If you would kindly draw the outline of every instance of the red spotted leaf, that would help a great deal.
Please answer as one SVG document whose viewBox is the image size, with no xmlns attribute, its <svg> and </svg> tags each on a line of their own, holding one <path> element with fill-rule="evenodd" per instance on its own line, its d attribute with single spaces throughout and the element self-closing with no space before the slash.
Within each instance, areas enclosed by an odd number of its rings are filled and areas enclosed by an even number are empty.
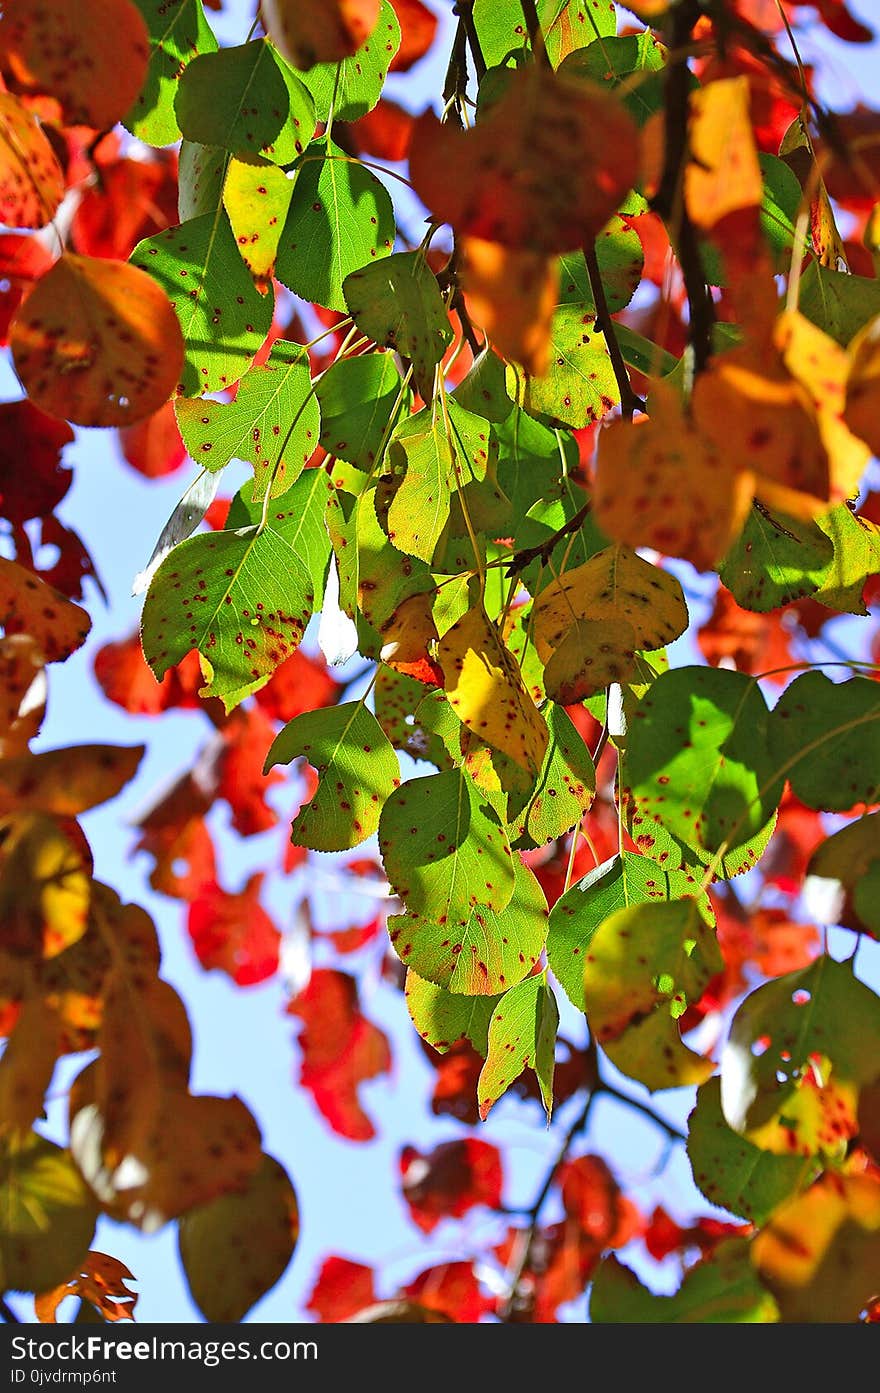
<svg viewBox="0 0 880 1393">
<path fill-rule="evenodd" d="M 270 978 L 277 971 L 281 935 L 258 900 L 264 876 L 258 874 L 250 877 L 242 892 L 228 893 L 215 883 L 203 885 L 198 895 L 189 905 L 188 929 L 199 963 L 207 970 L 216 968 L 224 972 L 239 986 L 251 986 Z"/>
<path fill-rule="evenodd" d="M 0 91 L 0 223 L 10 227 L 42 228 L 53 219 L 64 195 L 64 177 L 53 149 L 38 120 L 13 93 Z"/>
<path fill-rule="evenodd" d="M 86 612 L 60 592 L 13 561 L 0 557 L 0 620 L 7 637 L 24 633 L 34 639 L 45 663 L 61 661 L 82 645 L 91 627 L 91 622 Z"/>
<path fill-rule="evenodd" d="M 362 1108 L 358 1094 L 359 1084 L 389 1071 L 391 1061 L 390 1048 L 385 1034 L 360 1012 L 356 980 L 346 974 L 329 969 L 315 969 L 306 988 L 294 997 L 286 1009 L 304 1023 L 299 1036 L 301 1054 L 300 1083 L 312 1094 L 317 1107 L 334 1132 L 353 1141 L 368 1141 L 376 1134 L 373 1124 Z"/>
<path fill-rule="evenodd" d="M 61 463 L 61 451 L 75 438 L 68 424 L 41 412 L 27 399 L 0 404 L 0 515 L 15 525 L 51 514 L 68 492 L 74 475 Z"/>
<path fill-rule="evenodd" d="M 411 1220 L 425 1233 L 430 1233 L 444 1217 L 459 1218 L 477 1206 L 500 1207 L 503 1179 L 501 1156 L 495 1146 L 481 1140 L 467 1138 L 440 1144 L 424 1156 L 411 1146 L 403 1147 L 399 1162 L 403 1194 L 409 1207 Z"/>
<path fill-rule="evenodd" d="M 24 296 L 34 283 L 51 267 L 53 258 L 40 242 L 29 236 L 14 233 L 0 234 L 0 344 L 5 345 L 8 341 L 11 322 Z"/>
</svg>

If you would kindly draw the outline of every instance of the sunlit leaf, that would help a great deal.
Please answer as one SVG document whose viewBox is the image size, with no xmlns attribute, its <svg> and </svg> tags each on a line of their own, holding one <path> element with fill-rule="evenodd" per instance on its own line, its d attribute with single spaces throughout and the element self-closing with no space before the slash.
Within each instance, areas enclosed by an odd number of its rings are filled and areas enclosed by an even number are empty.
<svg viewBox="0 0 880 1393">
<path fill-rule="evenodd" d="M 378 17 L 375 0 L 344 0 L 344 7 L 352 17 L 358 9 L 362 18 L 348 30 L 357 39 L 357 46 L 332 55 L 321 55 L 322 61 L 295 65 L 307 68 L 302 78 L 312 94 L 319 120 L 326 121 L 332 109 L 335 120 L 355 121 L 373 108 L 379 99 L 389 67 L 400 47 L 401 28 L 390 0 L 379 0 Z"/>
<path fill-rule="evenodd" d="M 204 884 L 189 903 L 187 928 L 197 957 L 203 968 L 223 970 L 239 987 L 251 986 L 270 978 L 278 969 L 281 935 L 259 900 L 263 876 L 257 874 L 250 878 L 238 894 L 225 893 L 216 883 Z"/>
<path fill-rule="evenodd" d="M 43 1292 L 64 1281 L 85 1257 L 95 1229 L 97 1206 L 69 1153 L 36 1133 L 14 1134 L 0 1141 L 0 1212 L 4 1218 L 0 1230 L 0 1283 L 4 1290 Z"/>
<path fill-rule="evenodd" d="M 413 362 L 415 379 L 424 397 L 430 396 L 435 368 L 452 340 L 453 334 L 435 276 L 419 252 L 395 254 L 350 273 L 343 283 L 343 296 L 348 310 L 360 330 L 379 345 L 392 348 Z"/>
<path fill-rule="evenodd" d="M 63 816 L 75 816 L 116 796 L 135 775 L 145 750 L 144 746 L 79 745 L 0 760 L 0 812 L 36 810 Z"/>
<path fill-rule="evenodd" d="M 223 203 L 239 250 L 259 289 L 267 287 L 274 268 L 278 244 L 294 187 L 283 171 L 266 163 L 257 164 L 231 159 L 223 186 Z"/>
<path fill-rule="evenodd" d="M 511 791 L 508 801 L 509 834 L 512 840 L 525 839 L 527 843 L 538 845 L 562 836 L 573 827 L 590 807 L 595 793 L 595 770 L 590 753 L 582 737 L 563 708 L 548 702 L 542 713 L 549 730 L 549 742 L 533 788 L 522 796 Z"/>
<path fill-rule="evenodd" d="M 350 359 L 343 359 L 331 365 L 316 382 L 315 391 L 321 414 L 320 444 L 332 455 L 368 470 L 376 463 L 379 449 L 387 437 L 389 419 L 401 389 L 401 380 L 392 353 L 371 353 Z"/>
<path fill-rule="evenodd" d="M 165 0 L 136 0 L 137 7 L 141 11 L 149 33 L 149 59 L 147 71 L 140 93 L 122 119 L 135 136 L 150 144 L 160 146 L 171 144 L 180 138 L 174 107 L 178 83 L 188 64 L 197 55 L 216 51 L 217 42 L 205 17 L 201 0 L 181 0 L 171 8 Z"/>
<path fill-rule="evenodd" d="M 240 46 L 198 55 L 187 65 L 178 82 L 174 105 L 176 118 L 185 139 L 202 145 L 222 147 L 241 160 L 263 156 L 277 164 L 286 164 L 300 155 L 315 131 L 314 107 L 308 92 L 292 73 L 284 74 L 273 47 L 266 39 L 254 39 Z"/>
<path fill-rule="evenodd" d="M 701 228 L 712 229 L 725 217 L 739 210 L 759 207 L 763 196 L 763 184 L 750 113 L 750 90 L 747 78 L 743 76 L 713 81 L 690 95 L 691 116 L 689 127 L 691 155 L 685 174 L 684 194 L 691 219 Z"/>
<path fill-rule="evenodd" d="M 616 27 L 616 18 L 613 8 L 586 0 L 538 0 L 537 13 L 545 38 L 548 54 L 555 67 L 571 51 L 591 42 L 598 36 L 614 35 Z M 528 44 L 528 35 L 518 0 L 475 0 L 474 19 L 486 62 L 490 66 L 501 64 L 508 54 L 521 50 Z"/>
<path fill-rule="evenodd" d="M 819 671 L 801 674 L 784 692 L 771 715 L 768 732 L 771 753 L 789 780 L 796 796 L 809 806 L 827 811 L 847 811 L 859 802 L 877 802 L 880 779 L 880 694 L 876 683 L 858 676 L 837 685 Z"/>
<path fill-rule="evenodd" d="M 29 571 L 4 557 L 0 557 L 0 622 L 4 627 L 6 637 L 26 635 L 33 640 L 44 663 L 62 661 L 81 646 L 90 630 L 91 622 L 86 611 Z"/>
<path fill-rule="evenodd" d="M 660 649 L 687 628 L 687 611 L 679 582 L 671 575 L 643 560 L 628 547 L 615 546 L 604 548 L 582 565 L 566 571 L 542 590 L 533 607 L 534 634 L 539 653 L 546 661 L 576 620 L 626 620 L 632 627 L 638 649 Z"/>
<path fill-rule="evenodd" d="M 819 844 L 810 859 L 807 869 L 808 879 L 803 890 L 809 906 L 812 891 L 824 900 L 826 891 L 831 887 L 843 897 L 835 920 L 854 928 L 865 928 L 875 936 L 880 936 L 880 915 L 875 885 L 880 865 L 880 815 L 875 813 L 851 822 Z"/>
<path fill-rule="evenodd" d="M 178 1227 L 179 1251 L 190 1292 L 206 1320 L 223 1323 L 239 1322 L 258 1300 L 280 1280 L 293 1255 L 300 1230 L 296 1194 L 283 1166 L 266 1154 L 243 1191 L 222 1195 L 205 1205 L 193 1209 L 183 1216 Z"/>
<path fill-rule="evenodd" d="M 487 1058 L 478 1082 L 478 1099 L 481 1119 L 485 1119 L 492 1107 L 526 1067 L 535 1069 L 543 1105 L 549 1119 L 552 1109 L 552 1092 L 556 1037 L 559 1015 L 555 997 L 546 980 L 546 972 L 522 981 L 503 995 L 496 1006 L 489 1025 Z"/>
<path fill-rule="evenodd" d="M 455 993 L 421 978 L 410 968 L 406 980 L 406 1002 L 413 1024 L 423 1039 L 439 1052 L 444 1053 L 463 1037 L 470 1041 L 476 1050 L 485 1057 L 488 1051 L 488 1029 L 494 1008 L 502 998 L 498 996 L 482 996 L 472 997 Z"/>
<path fill-rule="evenodd" d="M 715 1254 L 689 1270 L 677 1292 L 671 1296 L 657 1294 L 641 1283 L 634 1273 L 613 1256 L 606 1258 L 597 1272 L 590 1298 L 590 1320 L 596 1323 L 772 1323 L 778 1319 L 776 1303 L 762 1285 L 750 1261 L 748 1245 L 742 1240 L 734 1239 L 721 1246 Z"/>
<path fill-rule="evenodd" d="M 398 761 L 392 747 L 372 712 L 360 701 L 299 714 L 277 737 L 264 765 L 267 771 L 279 764 L 288 764 L 301 754 L 319 772 L 319 785 L 311 800 L 301 808 L 293 824 L 292 835 L 294 842 L 320 851 L 339 851 L 355 846 L 376 831 L 385 801 L 400 782 Z"/>
<path fill-rule="evenodd" d="M 106 1321 L 133 1320 L 138 1297 L 129 1287 L 128 1283 L 137 1280 L 132 1272 L 117 1258 L 95 1251 L 90 1251 L 78 1270 L 63 1283 L 49 1291 L 37 1295 L 35 1299 L 35 1313 L 39 1322 L 56 1324 L 56 1313 L 62 1301 L 72 1295 L 80 1298 L 82 1303 L 86 1303 Z"/>
<path fill-rule="evenodd" d="M 177 382 L 184 355 L 180 332 L 166 294 L 149 277 L 132 265 L 65 253 L 40 280 L 17 315 L 10 337 L 16 369 L 32 401 L 51 414 L 90 426 L 126 425 L 151 414 L 169 398 Z"/>
<path fill-rule="evenodd" d="M 379 0 L 305 0 L 267 0 L 265 18 L 268 30 L 285 56 L 296 68 L 307 70 L 321 62 L 336 62 L 354 53 L 374 29 L 379 13 Z"/>
<path fill-rule="evenodd" d="M 484 1205 L 494 1209 L 500 1205 L 503 1180 L 501 1157 L 496 1147 L 482 1140 L 469 1137 L 439 1144 L 423 1156 L 412 1146 L 403 1147 L 400 1158 L 400 1169 L 403 1193 L 413 1221 L 423 1233 L 431 1233 L 443 1217 L 461 1217 L 477 1206 Z"/>
<path fill-rule="evenodd" d="M 53 219 L 64 193 L 63 174 L 54 152 L 37 119 L 12 93 L 2 92 L 0 96 L 0 222 L 10 227 L 41 228 Z"/>
</svg>

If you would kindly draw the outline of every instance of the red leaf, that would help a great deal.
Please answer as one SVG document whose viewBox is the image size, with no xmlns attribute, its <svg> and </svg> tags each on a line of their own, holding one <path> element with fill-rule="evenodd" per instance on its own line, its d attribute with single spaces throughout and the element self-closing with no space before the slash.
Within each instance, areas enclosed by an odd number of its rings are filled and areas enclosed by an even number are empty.
<svg viewBox="0 0 880 1393">
<path fill-rule="evenodd" d="M 323 1323 L 340 1323 L 377 1302 L 372 1268 L 332 1254 L 324 1260 L 305 1306 L 306 1310 L 314 1312 Z"/>
<path fill-rule="evenodd" d="M 555 1323 L 559 1306 L 582 1295 L 601 1256 L 601 1249 L 584 1236 L 577 1223 L 567 1220 L 538 1230 L 531 1247 L 530 1260 L 518 1283 L 517 1301 L 508 1318 L 514 1323 Z M 496 1251 L 505 1264 L 509 1265 L 522 1240 L 522 1230 L 511 1229 L 504 1243 Z"/>
<path fill-rule="evenodd" d="M 178 429 L 172 403 L 168 401 L 151 415 L 138 422 L 119 431 L 120 444 L 124 458 L 138 472 L 149 478 L 161 477 L 174 472 L 181 466 L 186 458 L 186 451 Z"/>
<path fill-rule="evenodd" d="M 697 641 L 709 665 L 718 666 L 724 660 L 732 661 L 737 670 L 750 673 L 761 673 L 791 664 L 790 633 L 782 627 L 782 610 L 761 614 L 741 609 L 727 589 L 719 584 L 712 613 L 699 632 Z M 770 680 L 780 683 L 787 679 L 787 674 L 780 673 Z"/>
<path fill-rule="evenodd" d="M 85 190 L 74 217 L 71 230 L 73 243 L 79 252 L 92 256 L 125 260 L 139 241 L 178 223 L 176 160 L 165 156 L 150 160 L 120 159 L 101 166 L 100 182 Z"/>
<path fill-rule="evenodd" d="M 315 937 L 322 938 L 330 942 L 336 951 L 342 954 L 354 953 L 372 941 L 385 929 L 385 914 L 378 914 L 366 923 L 339 930 L 325 931 L 315 930 Z"/>
<path fill-rule="evenodd" d="M 28 520 L 49 515 L 67 494 L 73 478 L 72 471 L 61 463 L 61 452 L 75 437 L 67 423 L 42 413 L 27 399 L 0 404 L 0 513 L 11 523 L 20 524 Z"/>
<path fill-rule="evenodd" d="M 154 857 L 155 865 L 149 877 L 151 886 L 158 892 L 190 903 L 205 885 L 213 883 L 216 875 L 216 858 L 212 839 L 203 818 L 195 818 L 181 824 L 144 828 L 134 851 L 145 851 Z"/>
<path fill-rule="evenodd" d="M 622 1195 L 616 1180 L 606 1163 L 600 1156 L 584 1155 L 568 1161 L 560 1169 L 558 1178 L 561 1188 L 563 1205 L 567 1214 L 578 1223 L 584 1235 L 601 1249 L 621 1246 L 632 1239 L 641 1228 L 641 1219 L 634 1205 Z"/>
<path fill-rule="evenodd" d="M 228 515 L 232 502 L 232 498 L 216 497 L 211 503 L 205 513 L 203 521 L 211 530 L 223 530 L 226 526 Z"/>
<path fill-rule="evenodd" d="M 800 802 L 789 790 L 784 796 L 780 805 L 775 832 L 760 866 L 766 880 L 788 894 L 795 894 L 800 890 L 810 857 L 825 835 L 820 815 Z"/>
<path fill-rule="evenodd" d="M 463 1261 L 450 1263 L 427 1269 L 400 1290 L 399 1295 L 408 1297 L 429 1309 L 439 1311 L 458 1323 L 477 1323 L 484 1314 L 493 1309 L 495 1302 L 484 1295 L 479 1286 L 472 1263 Z"/>
<path fill-rule="evenodd" d="M 411 1219 L 424 1233 L 430 1233 L 444 1217 L 460 1217 L 476 1206 L 483 1205 L 493 1208 L 500 1207 L 503 1182 L 501 1158 L 497 1148 L 489 1143 L 470 1138 L 440 1144 L 424 1156 L 411 1146 L 403 1147 L 400 1158 L 403 1194 L 409 1206 Z"/>
<path fill-rule="evenodd" d="M 450 1115 L 466 1125 L 475 1126 L 480 1120 L 477 1099 L 477 1083 L 484 1061 L 467 1039 L 463 1038 L 441 1056 L 427 1042 L 421 1041 L 424 1053 L 436 1071 L 436 1079 L 431 1104 L 432 1113 L 437 1116 Z"/>
<path fill-rule="evenodd" d="M 58 547 L 59 555 L 55 563 L 45 568 L 34 565 L 32 569 L 45 580 L 67 596 L 77 599 L 83 598 L 83 579 L 89 575 L 95 582 L 106 601 L 107 597 L 102 583 L 95 569 L 93 560 L 78 534 L 65 526 L 54 515 L 42 519 L 40 526 L 40 545 Z"/>
<path fill-rule="evenodd" d="M 303 713 L 336 704 L 341 686 L 331 674 L 322 656 L 311 657 L 300 648 L 280 665 L 268 683 L 255 694 L 257 702 L 270 719 L 287 722 Z"/>
<path fill-rule="evenodd" d="M 251 877 L 241 892 L 231 895 L 215 883 L 203 886 L 198 898 L 189 905 L 188 929 L 197 956 L 203 968 L 223 970 L 238 986 L 250 986 L 270 978 L 277 971 L 281 935 L 259 902 L 260 891 L 264 877 L 258 874 Z"/>
<path fill-rule="evenodd" d="M 233 825 L 240 835 L 246 837 L 258 834 L 276 825 L 278 817 L 265 801 L 265 794 L 272 785 L 283 781 L 284 775 L 279 769 L 264 775 L 262 771 L 266 755 L 275 735 L 275 729 L 266 715 L 259 709 L 238 707 L 223 726 L 222 735 L 225 746 L 220 765 L 220 782 L 217 795 L 227 801 L 232 812 Z"/>
<path fill-rule="evenodd" d="M 35 282 L 51 267 L 53 259 L 43 246 L 32 237 L 14 233 L 0 234 L 0 345 L 8 343 L 10 324 L 25 294 Z"/>
<path fill-rule="evenodd" d="M 854 17 L 849 10 L 844 0 L 789 0 L 792 5 L 810 4 L 816 7 L 820 18 L 831 32 L 844 41 L 859 43 L 870 43 L 874 36 L 873 31 Z"/>
<path fill-rule="evenodd" d="M 390 71 L 406 71 L 425 54 L 432 44 L 437 29 L 437 17 L 419 0 L 390 0 L 400 24 L 402 36 L 400 49 L 391 64 Z"/>
<path fill-rule="evenodd" d="M 709 1217 L 700 1218 L 694 1224 L 684 1227 L 679 1225 L 661 1206 L 656 1206 L 644 1234 L 645 1245 L 650 1255 L 657 1261 L 661 1261 L 672 1253 L 697 1247 L 705 1258 L 722 1240 L 752 1232 L 751 1224 L 739 1224 L 722 1221 Z"/>
<path fill-rule="evenodd" d="M 412 131 L 413 119 L 411 114 L 390 100 L 383 99 L 372 110 L 352 124 L 352 133 L 360 152 L 391 163 L 400 162 L 406 158 Z"/>
<path fill-rule="evenodd" d="M 306 988 L 288 1004 L 288 1014 L 298 1016 L 304 1024 L 298 1039 L 301 1052 L 300 1083 L 312 1093 L 318 1109 L 335 1132 L 354 1141 L 368 1141 L 376 1134 L 373 1125 L 361 1107 L 357 1091 L 360 1084 L 390 1070 L 391 1054 L 387 1038 L 381 1030 L 360 1013 L 356 981 L 346 974 L 329 969 L 315 969 Z"/>
<path fill-rule="evenodd" d="M 144 659 L 139 636 L 136 632 L 127 638 L 107 644 L 98 651 L 94 660 L 94 674 L 107 699 L 136 715 L 155 715 L 171 708 L 197 708 L 207 705 L 196 695 L 203 682 L 196 652 L 190 653 L 158 682 Z"/>
</svg>

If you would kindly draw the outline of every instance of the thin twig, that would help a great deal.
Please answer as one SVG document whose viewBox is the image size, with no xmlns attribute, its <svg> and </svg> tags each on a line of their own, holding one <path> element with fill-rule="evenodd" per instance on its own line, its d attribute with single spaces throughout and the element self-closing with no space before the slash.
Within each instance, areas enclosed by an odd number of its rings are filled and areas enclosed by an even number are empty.
<svg viewBox="0 0 880 1393">
<path fill-rule="evenodd" d="M 607 1082 L 602 1080 L 595 1091 L 594 1097 L 610 1097 L 640 1113 L 671 1138 L 682 1141 L 686 1141 L 686 1134 L 675 1124 L 668 1121 L 647 1104 L 623 1092 Z"/>
<path fill-rule="evenodd" d="M 534 546 L 516 551 L 506 564 L 506 573 L 509 577 L 519 574 L 533 561 L 539 558 L 546 564 L 559 541 L 577 531 L 590 511 L 592 504 L 589 498 L 567 522 L 555 531 L 543 542 Z"/>
<path fill-rule="evenodd" d="M 621 399 L 621 413 L 629 421 L 637 410 L 644 412 L 646 408 L 645 402 L 634 392 L 616 334 L 615 324 L 610 312 L 598 262 L 595 243 L 588 243 L 583 247 L 592 294 L 596 309 L 596 324 L 604 336 Z"/>
<path fill-rule="evenodd" d="M 473 59 L 476 78 L 479 84 L 488 69 L 475 24 L 473 14 L 474 0 L 458 0 L 453 7 L 453 13 L 459 16 L 460 21 L 463 25 L 467 40 Z"/>
<path fill-rule="evenodd" d="M 535 0 L 519 0 L 525 23 L 530 43 L 536 62 L 551 66 L 536 6 Z"/>
</svg>

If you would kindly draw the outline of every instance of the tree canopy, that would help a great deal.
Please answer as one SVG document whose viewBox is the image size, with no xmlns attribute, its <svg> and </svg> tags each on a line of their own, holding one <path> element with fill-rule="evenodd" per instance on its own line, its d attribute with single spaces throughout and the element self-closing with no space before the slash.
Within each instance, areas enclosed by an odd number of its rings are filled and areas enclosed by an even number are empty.
<svg viewBox="0 0 880 1393">
<path fill-rule="evenodd" d="M 414 0 L 264 0 L 222 47 L 200 0 L 4 0 L 0 24 L 0 327 L 22 394 L 0 406 L 0 904 L 0 1289 L 5 1317 L 51 1322 L 69 1294 L 93 1320 L 133 1318 L 132 1272 L 93 1239 L 101 1215 L 149 1233 L 173 1223 L 192 1300 L 208 1322 L 241 1321 L 288 1270 L 300 1229 L 296 1169 L 267 1152 L 246 1099 L 194 1092 L 189 1005 L 163 977 L 161 940 L 147 912 L 98 879 L 81 818 L 135 778 L 145 747 L 96 743 L 47 749 L 39 737 L 54 664 L 81 661 L 99 583 L 87 544 L 62 519 L 73 427 L 114 430 L 126 464 L 151 479 L 180 471 L 186 490 L 134 586 L 144 596 L 141 627 L 91 655 L 103 697 L 136 716 L 199 712 L 191 760 L 143 811 L 132 838 L 156 892 L 180 902 L 197 962 L 245 988 L 278 975 L 284 937 L 267 905 L 274 880 L 293 884 L 310 964 L 288 999 L 298 1030 L 298 1081 L 331 1132 L 357 1145 L 375 1134 L 360 1086 L 392 1069 L 391 1031 L 371 1015 L 365 983 L 378 973 L 402 995 L 451 1135 L 426 1154 L 405 1144 L 395 1184 L 422 1235 L 481 1208 L 495 1221 L 458 1261 L 435 1261 L 395 1289 L 375 1264 L 328 1252 L 307 1307 L 321 1321 L 853 1322 L 880 1319 L 880 837 L 880 474 L 880 112 L 836 102 L 801 48 L 821 31 L 858 45 L 874 37 L 843 0 L 457 0 L 455 9 Z M 603 1099 L 655 1129 L 693 1174 L 694 1213 L 644 1207 L 632 1193 L 625 1147 L 599 1149 L 593 1127 Z M 547 1144 L 547 1170 L 533 1200 L 510 1202 L 503 1153 L 483 1127 L 497 1108 L 516 1110 Z M 221 801 L 242 840 L 276 826 L 283 793 L 291 832 L 284 854 L 233 889 L 207 815 Z M 311 871 L 332 866 L 337 902 L 332 929 L 319 927 Z M 60 1061 L 71 1078 L 63 1137 L 45 1123 Z M 650 1261 L 679 1260 L 678 1290 L 658 1295 Z M 362 887 L 372 918 L 349 910 Z M 681 1128 L 664 1107 L 688 1103 Z"/>
</svg>

